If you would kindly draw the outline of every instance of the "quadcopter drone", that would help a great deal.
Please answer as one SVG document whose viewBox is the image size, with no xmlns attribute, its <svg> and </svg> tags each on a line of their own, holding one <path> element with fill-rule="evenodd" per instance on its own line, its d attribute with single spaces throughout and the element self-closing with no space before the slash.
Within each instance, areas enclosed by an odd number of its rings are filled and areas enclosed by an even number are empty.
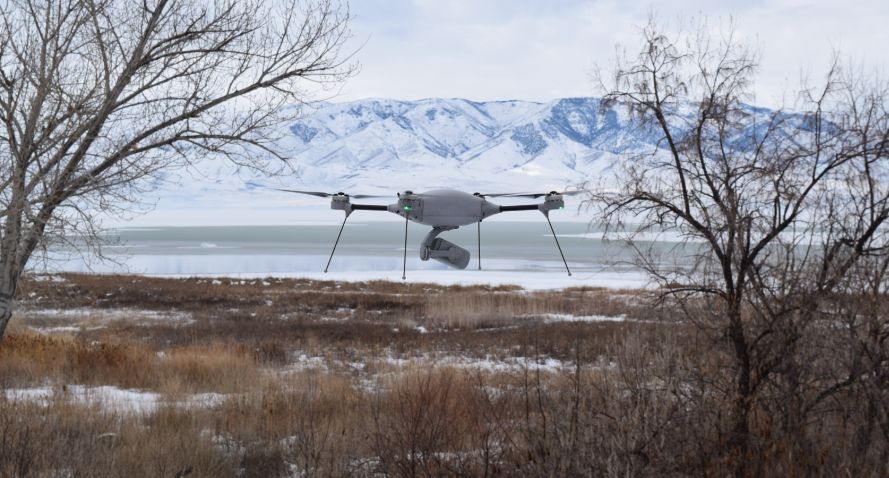
<svg viewBox="0 0 889 478">
<path fill-rule="evenodd" d="M 432 259 L 457 269 L 466 269 L 470 259 L 469 251 L 437 236 L 443 232 L 476 223 L 478 232 L 478 268 L 481 269 L 481 244 L 480 225 L 483 220 L 493 215 L 505 212 L 537 210 L 542 212 L 548 223 L 569 277 L 571 273 L 549 217 L 549 211 L 564 208 L 563 196 L 580 194 L 586 190 L 540 193 L 469 194 L 461 191 L 446 189 L 434 190 L 423 193 L 403 192 L 397 194 L 397 203 L 386 205 L 360 204 L 351 203 L 351 199 L 360 199 L 386 197 L 369 195 L 349 195 L 342 192 L 337 193 L 276 189 L 280 191 L 304 194 L 331 199 L 331 209 L 345 211 L 345 216 L 324 271 L 327 272 L 347 220 L 352 212 L 361 210 L 390 212 L 405 218 L 405 233 L 403 279 L 406 279 L 407 233 L 409 221 L 433 227 L 421 244 L 420 257 L 423 262 Z M 543 203 L 516 205 L 498 205 L 488 201 L 488 197 L 506 197 L 543 198 Z"/>
</svg>

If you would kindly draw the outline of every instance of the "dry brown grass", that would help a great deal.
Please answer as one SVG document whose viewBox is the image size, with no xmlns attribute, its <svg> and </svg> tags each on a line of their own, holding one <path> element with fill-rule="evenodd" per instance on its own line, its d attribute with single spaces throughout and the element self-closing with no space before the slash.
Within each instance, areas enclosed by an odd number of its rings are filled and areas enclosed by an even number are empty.
<svg viewBox="0 0 889 478">
<path fill-rule="evenodd" d="M 357 390 L 348 378 L 326 373 L 308 372 L 288 376 L 277 383 L 272 383 L 257 393 L 229 397 L 219 408 L 216 432 L 235 443 L 242 444 L 245 463 L 252 476 L 275 476 L 278 467 L 286 463 L 294 466 L 308 476 L 350 475 L 359 465 L 360 461 L 367 453 L 364 436 L 366 425 L 367 391 Z"/>
<path fill-rule="evenodd" d="M 285 366 L 293 354 L 323 355 L 349 361 L 388 355 L 457 354 L 477 357 L 522 355 L 535 348 L 562 359 L 578 339 L 604 345 L 639 327 L 638 323 L 547 323 L 547 314 L 622 316 L 632 319 L 657 320 L 639 292 L 583 288 L 555 291 L 528 292 L 509 288 L 442 286 L 430 284 L 342 283 L 287 279 L 242 280 L 166 279 L 120 276 L 63 275 L 64 281 L 26 281 L 20 295 L 22 310 L 18 320 L 32 327 L 76 327 L 72 335 L 82 341 L 135 343 L 157 351 L 198 345 L 239 344 L 255 351 L 257 360 L 271 366 Z M 89 310 L 127 311 L 136 318 L 142 309 L 167 314 L 187 314 L 188 320 L 107 320 L 103 322 L 51 318 L 28 311 L 74 307 Z"/>
<path fill-rule="evenodd" d="M 599 288 L 576 288 L 556 292 L 550 291 L 522 292 L 484 292 L 473 290 L 431 294 L 426 297 L 424 311 L 431 325 L 444 328 L 468 328 L 472 329 L 496 327 L 512 325 L 523 318 L 533 318 L 549 314 L 563 314 L 579 316 L 594 315 L 617 317 L 629 315 L 633 318 L 642 318 L 638 308 L 628 305 L 627 301 L 619 299 L 621 293 Z M 638 292 L 623 292 L 623 294 L 639 296 Z"/>
<path fill-rule="evenodd" d="M 504 443 L 508 438 L 504 432 L 509 423 L 498 419 L 507 416 L 516 416 L 513 407 L 501 397 L 494 406 L 485 389 L 487 382 L 483 374 L 474 374 L 447 368 L 434 368 L 422 370 L 412 370 L 387 380 L 372 402 L 373 432 L 371 442 L 381 471 L 392 476 L 488 476 L 496 472 L 502 464 Z M 500 418 L 489 414 L 493 410 L 499 410 Z"/>
<path fill-rule="evenodd" d="M 588 289 L 531 292 L 502 288 L 377 283 L 353 284 L 297 280 L 166 279 L 120 276 L 65 275 L 62 282 L 26 281 L 19 298 L 24 312 L 12 321 L 11 333 L 0 344 L 0 388 L 53 387 L 58 391 L 47 401 L 8 399 L 0 392 L 0 476 L 173 476 L 191 469 L 189 476 L 675 476 L 692 474 L 725 476 L 739 457 L 726 456 L 730 403 L 718 389 L 727 383 L 727 358 L 705 340 L 698 329 L 670 321 L 671 309 L 647 305 L 643 292 Z M 882 433 L 880 417 L 869 417 L 869 402 L 851 391 L 838 397 L 819 422 L 807 425 L 805 442 L 784 433 L 769 409 L 758 410 L 756 434 L 773 442 L 759 458 L 761 472 L 883 476 L 889 456 Z M 79 400 L 65 385 L 107 385 L 158 393 L 161 398 L 143 413 Z M 628 321 L 572 322 L 552 320 L 551 314 L 625 316 Z M 146 310 L 186 316 L 188 320 L 153 318 Z M 199 404 L 189 398 L 205 391 L 219 399 Z M 74 308 L 83 314 L 45 314 L 32 311 Z M 75 327 L 67 333 L 46 333 L 52 327 Z"/>
<path fill-rule="evenodd" d="M 203 435 L 203 425 L 195 414 L 175 408 L 163 408 L 147 416 L 125 416 L 112 414 L 94 407 L 73 404 L 60 398 L 51 400 L 45 404 L 0 402 L 0 475 L 12 477 L 43 476 L 181 476 L 214 477 L 236 476 L 234 463 L 231 457 L 219 452 L 218 448 Z"/>
<path fill-rule="evenodd" d="M 220 345 L 177 347 L 159 353 L 138 344 L 126 343 L 90 343 L 63 335 L 44 335 L 28 332 L 20 334 L 9 334 L 0 345 L 0 386 L 6 388 L 36 386 L 52 383 L 71 383 L 89 385 L 115 385 L 123 388 L 148 389 L 166 392 L 185 392 L 192 393 L 214 391 L 226 393 L 252 389 L 261 383 L 263 372 L 251 350 L 244 346 Z"/>
</svg>

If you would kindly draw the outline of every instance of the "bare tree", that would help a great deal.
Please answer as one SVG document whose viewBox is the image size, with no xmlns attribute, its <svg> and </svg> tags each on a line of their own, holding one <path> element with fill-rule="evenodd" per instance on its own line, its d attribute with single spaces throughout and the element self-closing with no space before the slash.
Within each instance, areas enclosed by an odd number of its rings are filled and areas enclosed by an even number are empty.
<svg viewBox="0 0 889 478">
<path fill-rule="evenodd" d="M 720 457 L 738 476 L 757 471 L 751 459 L 766 450 L 763 437 L 755 429 L 760 411 L 783 408 L 782 425 L 788 434 L 797 433 L 808 415 L 838 392 L 864 378 L 862 341 L 846 339 L 858 333 L 837 333 L 838 323 L 859 331 L 861 295 L 886 292 L 885 270 L 889 243 L 886 220 L 889 216 L 889 91 L 884 83 L 859 81 L 860 76 L 844 71 L 836 58 L 820 87 L 803 89 L 790 109 L 767 110 L 750 106 L 758 58 L 729 33 L 713 37 L 705 29 L 669 36 L 652 20 L 643 31 L 643 44 L 637 56 L 619 58 L 612 77 L 599 76 L 607 105 L 627 109 L 639 123 L 655 132 L 660 140 L 653 149 L 629 158 L 618 179 L 618 190 L 593 196 L 590 205 L 599 208 L 610 230 L 677 232 L 684 241 L 684 263 L 677 265 L 657 260 L 653 249 L 639 249 L 640 264 L 660 283 L 661 298 L 674 302 L 689 320 L 711 336 L 717 350 L 730 358 L 723 369 L 717 363 L 718 377 L 706 378 L 713 392 L 727 393 L 733 404 Z M 823 362 L 824 347 L 847 347 L 845 364 Z M 855 278 L 870 277 L 869 289 Z"/>
<path fill-rule="evenodd" d="M 147 180 L 166 168 L 182 166 L 199 155 L 215 155 L 245 166 L 264 167 L 258 156 L 285 159 L 271 147 L 270 127 L 285 118 L 283 105 L 302 102 L 308 82 L 336 82 L 350 75 L 354 68 L 340 52 L 347 37 L 348 12 L 327 0 L 295 0 L 291 3 L 253 0 L 9 0 L 0 10 L 0 232 L 0 338 L 11 316 L 18 280 L 37 247 L 49 238 L 76 233 L 91 234 L 97 213 L 124 206 L 138 195 Z"/>
</svg>

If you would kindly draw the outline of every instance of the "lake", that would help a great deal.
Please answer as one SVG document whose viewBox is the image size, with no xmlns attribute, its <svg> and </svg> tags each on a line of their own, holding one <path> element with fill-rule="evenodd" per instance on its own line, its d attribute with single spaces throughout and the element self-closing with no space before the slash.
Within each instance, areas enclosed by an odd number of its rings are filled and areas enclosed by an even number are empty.
<svg viewBox="0 0 889 478">
<path fill-rule="evenodd" d="M 195 275 L 219 275 L 249 277 L 272 276 L 300 276 L 348 280 L 401 279 L 404 237 L 404 222 L 356 222 L 347 224 L 327 275 L 323 271 L 338 230 L 338 225 L 242 226 L 121 228 L 108 235 L 101 251 L 107 260 L 81 256 L 71 251 L 54 250 L 49 268 L 58 271 L 190 276 Z M 413 223 L 409 225 L 407 252 L 407 275 L 408 279 L 452 283 L 516 283 L 531 287 L 585 285 L 641 286 L 645 277 L 630 263 L 633 254 L 623 241 L 602 240 L 600 230 L 578 222 L 553 223 L 573 276 L 568 277 L 547 224 L 544 220 L 537 222 L 490 221 L 482 224 L 482 271 L 478 270 L 476 226 L 445 232 L 439 236 L 469 250 L 473 256 L 466 270 L 454 270 L 434 261 L 420 261 L 419 245 L 431 228 Z M 656 247 L 669 252 L 677 245 L 661 237 Z"/>
</svg>

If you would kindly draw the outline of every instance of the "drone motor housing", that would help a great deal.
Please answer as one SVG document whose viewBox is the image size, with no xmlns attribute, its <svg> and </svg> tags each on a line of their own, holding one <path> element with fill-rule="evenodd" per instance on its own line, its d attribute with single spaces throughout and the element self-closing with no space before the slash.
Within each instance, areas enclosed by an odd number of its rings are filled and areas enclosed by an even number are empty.
<svg viewBox="0 0 889 478">
<path fill-rule="evenodd" d="M 339 193 L 341 194 L 333 195 L 331 197 L 331 209 L 336 210 L 341 210 L 345 211 L 347 215 L 351 213 L 352 209 L 349 196 Z"/>
<path fill-rule="evenodd" d="M 564 208 L 564 200 L 562 195 L 556 193 L 552 193 L 544 197 L 544 203 L 539 205 L 539 210 L 545 214 L 552 210 Z"/>
</svg>

